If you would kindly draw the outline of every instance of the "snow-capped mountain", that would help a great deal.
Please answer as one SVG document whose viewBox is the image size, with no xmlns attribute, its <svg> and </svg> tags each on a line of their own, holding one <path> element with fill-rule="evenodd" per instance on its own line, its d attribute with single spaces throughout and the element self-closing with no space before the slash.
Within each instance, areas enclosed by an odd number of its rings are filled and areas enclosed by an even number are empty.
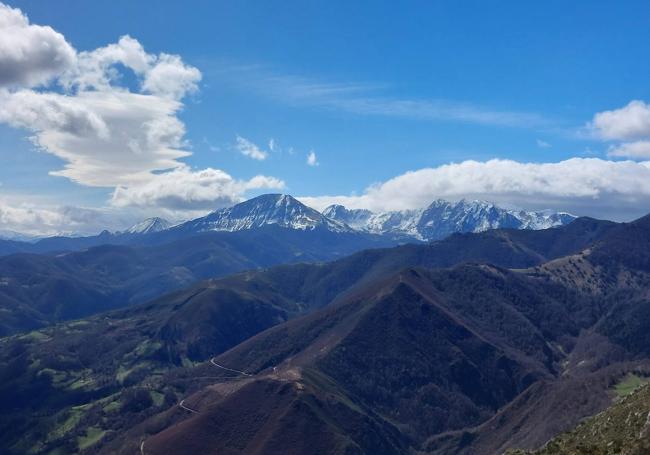
<svg viewBox="0 0 650 455">
<path fill-rule="evenodd" d="M 30 242 L 35 241 L 39 237 L 10 230 L 0 229 L 0 240 L 8 240 L 15 241 Z"/>
<path fill-rule="evenodd" d="M 36 234 L 20 232 L 10 230 L 0 229 L 0 240 L 4 240 L 28 243 L 34 243 L 42 239 L 57 237 L 64 237 L 73 238 L 82 236 L 84 234 L 74 231 L 57 231 L 46 234 Z"/>
<path fill-rule="evenodd" d="M 223 231 L 241 231 L 269 225 L 277 225 L 281 227 L 298 230 L 312 230 L 320 228 L 336 232 L 355 232 L 350 227 L 338 221 L 330 219 L 319 212 L 303 204 L 291 196 L 282 194 L 265 194 L 230 207 L 218 210 L 204 217 L 181 224 L 178 229 L 189 230 L 196 232 Z"/>
<path fill-rule="evenodd" d="M 369 210 L 351 209 L 338 205 L 330 206 L 321 213 L 305 205 L 289 195 L 277 194 L 266 194 L 187 222 L 173 226 L 163 218 L 149 218 L 121 232 L 104 231 L 97 235 L 84 237 L 64 235 L 32 240 L 28 243 L 0 241 L 0 255 L 23 251 L 28 252 L 71 251 L 109 244 L 118 245 L 155 245 L 193 237 L 198 234 L 223 231 L 230 232 L 251 230 L 271 225 L 284 228 L 287 232 L 277 234 L 284 241 L 314 242 L 318 245 L 327 245 L 334 256 L 366 248 L 384 247 L 415 240 L 426 241 L 441 239 L 456 232 L 478 232 L 496 228 L 541 229 L 567 224 L 576 218 L 568 213 L 548 211 L 535 212 L 531 211 L 507 210 L 486 202 L 465 200 L 455 203 L 439 200 L 424 209 L 375 213 Z M 309 234 L 296 236 L 291 231 L 302 231 Z"/>
<path fill-rule="evenodd" d="M 144 220 L 132 226 L 125 231 L 125 233 L 130 234 L 146 234 L 163 231 L 171 227 L 172 225 L 170 222 L 162 218 L 157 217 L 153 217 Z"/>
<path fill-rule="evenodd" d="M 387 234 L 399 237 L 410 237 L 420 240 L 437 240 L 457 232 L 479 232 L 491 229 L 503 228 L 526 229 L 543 229 L 566 224 L 574 220 L 575 216 L 561 212 L 543 211 L 539 212 L 529 211 L 508 210 L 483 201 L 467 201 L 451 202 L 437 199 L 425 209 L 383 212 L 377 213 L 362 209 L 348 209 L 340 205 L 329 206 L 322 212 L 325 216 L 348 225 L 357 230 L 377 234 Z"/>
</svg>

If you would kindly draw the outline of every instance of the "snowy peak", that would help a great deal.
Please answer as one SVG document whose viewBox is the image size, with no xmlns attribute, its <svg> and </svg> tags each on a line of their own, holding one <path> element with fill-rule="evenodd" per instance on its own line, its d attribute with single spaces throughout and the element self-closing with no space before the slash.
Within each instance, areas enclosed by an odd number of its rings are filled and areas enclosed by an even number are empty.
<svg viewBox="0 0 650 455">
<path fill-rule="evenodd" d="M 34 237 L 30 236 L 30 235 L 17 232 L 16 231 L 0 229 L 0 240 L 20 241 L 27 242 L 34 240 Z"/>
<path fill-rule="evenodd" d="M 519 211 L 512 214 L 520 220 L 523 229 L 530 229 L 535 230 L 564 225 L 569 223 L 576 219 L 574 215 L 564 212 L 543 211 L 539 212 L 533 212 Z"/>
<path fill-rule="evenodd" d="M 153 217 L 144 220 L 132 226 L 125 231 L 125 233 L 132 234 L 146 234 L 163 231 L 171 227 L 172 226 L 170 222 L 162 218 L 157 217 Z"/>
<path fill-rule="evenodd" d="M 470 201 L 462 200 L 454 203 L 438 200 L 433 203 L 423 211 L 418 224 L 418 231 L 423 238 L 429 240 L 442 238 L 456 232 L 479 232 L 491 229 L 502 228 L 520 228 L 520 221 L 507 210 L 499 208 L 490 203 L 483 201 Z"/>
<path fill-rule="evenodd" d="M 325 217 L 338 221 L 347 225 L 356 230 L 364 230 L 363 228 L 369 223 L 369 219 L 373 216 L 373 211 L 362 209 L 348 209 L 342 205 L 331 205 L 325 209 L 322 213 Z"/>
<path fill-rule="evenodd" d="M 327 217 L 345 224 L 356 230 L 369 233 L 378 234 L 389 234 L 399 237 L 414 237 L 420 239 L 417 229 L 417 224 L 421 216 L 421 210 L 412 210 L 396 211 L 375 213 L 369 210 L 363 209 L 348 209 L 341 205 L 333 205 L 326 208 L 322 213 Z"/>
<path fill-rule="evenodd" d="M 364 209 L 349 209 L 341 205 L 331 205 L 321 213 L 305 205 L 290 195 L 282 194 L 265 194 L 227 208 L 220 209 L 205 216 L 182 224 L 174 228 L 193 233 L 220 231 L 233 232 L 253 229 L 271 225 L 294 230 L 325 230 L 333 232 L 354 232 L 386 235 L 401 241 L 416 240 L 437 240 L 457 232 L 479 232 L 495 228 L 542 229 L 566 224 L 576 218 L 568 214 L 549 211 L 545 212 L 514 211 L 498 207 L 488 202 L 463 200 L 456 202 L 437 200 L 424 209 L 381 212 L 377 213 Z M 137 225 L 143 228 L 146 221 Z"/>
<path fill-rule="evenodd" d="M 199 232 L 214 231 L 239 231 L 262 227 L 268 225 L 275 225 L 285 228 L 300 230 L 310 230 L 321 228 L 337 232 L 349 232 L 354 231 L 344 224 L 330 219 L 319 212 L 303 204 L 291 196 L 282 194 L 265 194 L 231 207 L 219 210 L 199 219 L 186 223 L 186 225 Z"/>
<path fill-rule="evenodd" d="M 568 224 L 576 217 L 566 213 L 549 211 L 539 212 L 507 210 L 485 201 L 472 201 L 462 200 L 455 202 L 436 200 L 425 209 L 382 212 L 374 213 L 367 210 L 350 210 L 340 205 L 330 206 L 323 211 L 324 215 L 341 222 L 361 231 L 378 234 L 388 234 L 399 237 L 409 237 L 421 240 L 437 240 L 457 232 L 480 232 L 491 229 L 503 228 L 524 229 L 543 229 Z"/>
</svg>

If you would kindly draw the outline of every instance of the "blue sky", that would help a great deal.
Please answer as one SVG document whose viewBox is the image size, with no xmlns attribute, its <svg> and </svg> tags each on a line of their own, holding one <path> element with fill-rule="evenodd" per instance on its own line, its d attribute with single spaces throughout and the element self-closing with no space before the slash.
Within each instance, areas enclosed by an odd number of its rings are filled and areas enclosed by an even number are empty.
<svg viewBox="0 0 650 455">
<path fill-rule="evenodd" d="M 189 75 L 181 95 L 173 95 L 180 107 L 166 111 L 185 126 L 173 148 L 192 154 L 172 159 L 187 175 L 168 179 L 196 184 L 195 174 L 205 169 L 219 170 L 232 179 L 223 190 L 223 177 L 198 184 L 201 196 L 154 194 L 161 186 L 142 178 L 95 178 L 87 168 L 67 175 L 49 175 L 71 161 L 64 152 L 51 150 L 52 139 L 41 138 L 40 151 L 28 137 L 42 135 L 47 127 L 30 125 L 14 111 L 0 116 L 0 195 L 6 208 L 0 227 L 20 229 L 22 216 L 28 218 L 23 227 L 34 231 L 36 223 L 65 223 L 68 218 L 56 218 L 62 209 L 82 208 L 85 218 L 74 219 L 75 229 L 97 229 L 100 222 L 116 225 L 153 213 L 182 219 L 265 191 L 289 192 L 318 207 L 334 201 L 377 209 L 411 208 L 436 198 L 474 197 L 527 208 L 555 208 L 593 216 L 628 219 L 650 211 L 649 165 L 650 109 L 643 100 L 650 100 L 650 60 L 646 57 L 650 36 L 648 2 L 562 1 L 456 1 L 414 2 L 397 6 L 395 2 L 239 1 L 150 2 L 8 1 L 4 9 L 18 8 L 31 25 L 49 26 L 62 37 L 75 55 L 40 79 L 23 75 L 1 89 L 10 97 L 21 91 L 78 98 L 83 90 L 102 91 L 98 86 L 64 88 L 64 71 L 74 67 L 79 78 L 79 55 L 108 46 L 127 34 L 158 62 L 161 54 L 178 55 L 183 69 L 194 68 L 201 77 Z M 118 74 L 109 89 L 170 98 L 167 92 L 143 90 L 148 72 L 135 73 L 118 59 L 111 63 Z M 505 162 L 490 166 L 446 168 L 449 163 L 487 163 L 495 159 Z M 138 169 L 156 177 L 170 170 L 153 163 Z M 264 160 L 242 153 L 254 145 Z M 115 161 L 106 173 L 114 177 L 122 162 Z M 531 186 L 516 179 L 530 171 Z M 256 175 L 268 178 L 262 183 L 250 183 Z M 465 181 L 485 181 L 483 185 L 460 185 Z M 114 154 L 107 145 L 102 160 Z M 542 166 L 521 168 L 521 164 L 537 163 Z M 5 59 L 5 69 L 17 62 Z M 0 46 L 0 84 L 3 62 Z M 624 129 L 640 123 L 638 130 Z"/>
</svg>

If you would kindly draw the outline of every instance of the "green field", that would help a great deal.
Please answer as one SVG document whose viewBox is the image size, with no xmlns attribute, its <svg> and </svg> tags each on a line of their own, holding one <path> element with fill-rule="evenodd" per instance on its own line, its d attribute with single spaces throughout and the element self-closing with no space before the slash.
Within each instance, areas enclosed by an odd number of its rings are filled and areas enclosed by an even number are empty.
<svg viewBox="0 0 650 455">
<path fill-rule="evenodd" d="M 624 397 L 628 395 L 637 389 L 637 388 L 646 383 L 649 382 L 649 379 L 640 377 L 634 374 L 628 374 L 626 377 L 614 386 L 614 391 L 618 397 Z"/>
</svg>

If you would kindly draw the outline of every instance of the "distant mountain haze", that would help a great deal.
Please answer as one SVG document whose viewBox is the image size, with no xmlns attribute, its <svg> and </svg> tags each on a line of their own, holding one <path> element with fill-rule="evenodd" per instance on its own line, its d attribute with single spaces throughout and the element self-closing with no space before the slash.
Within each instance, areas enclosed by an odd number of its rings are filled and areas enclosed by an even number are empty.
<svg viewBox="0 0 650 455">
<path fill-rule="evenodd" d="M 289 195 L 267 194 L 175 226 L 160 218 L 150 218 L 120 233 L 104 232 L 97 236 L 76 238 L 62 237 L 43 239 L 35 243 L 4 241 L 5 257 L 0 257 L 0 271 L 4 271 L 4 286 L 0 287 L 0 300 L 5 302 L 7 314 L 0 321 L 0 334 L 9 334 L 140 302 L 189 285 L 198 280 L 226 275 L 235 272 L 286 263 L 322 261 L 336 259 L 363 249 L 392 246 L 407 242 L 420 242 L 428 236 L 433 239 L 457 232 L 477 232 L 501 225 L 521 229 L 544 227 L 539 214 L 533 214 L 538 222 L 525 224 L 509 212 L 486 203 L 464 202 L 454 204 L 437 201 L 422 212 L 399 212 L 371 215 L 368 219 L 384 219 L 382 226 L 368 223 L 364 227 L 341 215 L 359 213 L 340 207 L 327 211 L 334 219 L 306 206 Z M 569 215 L 548 215 L 549 224 L 573 221 Z M 401 224 L 391 225 L 387 219 L 402 218 Z M 414 229 L 405 229 L 403 219 L 413 224 Z"/>
<path fill-rule="evenodd" d="M 572 215 L 561 212 L 532 212 L 507 210 L 483 201 L 462 201 L 455 203 L 438 200 L 425 209 L 376 213 L 365 210 L 349 210 L 342 206 L 330 206 L 321 213 L 305 205 L 290 195 L 280 194 L 265 194 L 227 208 L 221 209 L 202 217 L 175 225 L 161 218 L 150 218 L 134 225 L 121 232 L 104 231 L 97 236 L 83 237 L 59 236 L 23 242 L 18 234 L 7 240 L 0 240 L 0 256 L 18 252 L 41 253 L 71 251 L 107 244 L 122 245 L 149 245 L 167 242 L 206 232 L 232 232 L 255 229 L 265 226 L 274 225 L 286 229 L 307 231 L 312 230 L 329 231 L 338 233 L 355 232 L 384 236 L 387 240 L 400 242 L 437 240 L 457 232 L 477 232 L 499 228 L 530 229 L 542 229 L 567 224 L 576 218 Z"/>
</svg>

